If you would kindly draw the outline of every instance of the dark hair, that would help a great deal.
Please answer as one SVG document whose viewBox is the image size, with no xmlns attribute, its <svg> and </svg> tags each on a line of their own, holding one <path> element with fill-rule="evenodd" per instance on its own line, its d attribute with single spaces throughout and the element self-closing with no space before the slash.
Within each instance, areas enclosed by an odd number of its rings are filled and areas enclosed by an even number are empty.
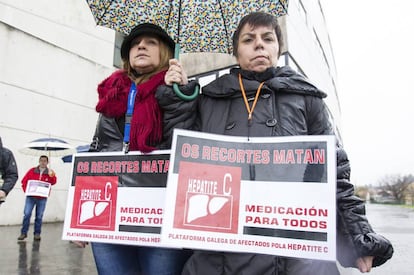
<svg viewBox="0 0 414 275">
<path fill-rule="evenodd" d="M 42 155 L 39 157 L 39 162 L 40 160 L 40 159 L 45 158 L 46 158 L 47 162 L 49 161 L 48 158 L 48 156 L 44 155 Z"/>
<path fill-rule="evenodd" d="M 241 19 L 237 28 L 233 35 L 233 55 L 237 57 L 238 51 L 238 45 L 240 33 L 241 29 L 247 24 L 253 27 L 264 26 L 271 26 L 275 31 L 279 45 L 279 49 L 278 56 L 280 56 L 283 43 L 282 32 L 279 24 L 276 17 L 270 14 L 263 12 L 252 12 Z"/>
</svg>

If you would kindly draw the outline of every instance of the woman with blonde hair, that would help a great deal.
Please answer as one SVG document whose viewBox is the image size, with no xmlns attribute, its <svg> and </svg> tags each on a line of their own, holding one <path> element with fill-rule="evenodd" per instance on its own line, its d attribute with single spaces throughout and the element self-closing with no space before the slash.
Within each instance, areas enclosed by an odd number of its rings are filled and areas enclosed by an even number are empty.
<svg viewBox="0 0 414 275">
<path fill-rule="evenodd" d="M 121 48 L 121 56 L 124 64 L 123 69 L 116 71 L 98 85 L 99 100 L 96 107 L 99 116 L 93 141 L 91 145 L 91 151 L 101 152 L 110 151 L 122 151 L 125 145 L 127 150 L 134 151 L 149 152 L 155 149 L 166 149 L 170 147 L 169 142 L 163 142 L 162 114 L 154 95 L 158 86 L 165 84 L 164 78 L 173 54 L 175 43 L 162 28 L 154 24 L 144 23 L 133 28 L 130 33 L 123 41 Z M 97 269 L 99 274 L 139 274 L 176 275 L 181 274 L 182 267 L 189 256 L 189 251 L 178 249 L 134 246 L 105 243 L 92 243 L 92 249 Z"/>
</svg>

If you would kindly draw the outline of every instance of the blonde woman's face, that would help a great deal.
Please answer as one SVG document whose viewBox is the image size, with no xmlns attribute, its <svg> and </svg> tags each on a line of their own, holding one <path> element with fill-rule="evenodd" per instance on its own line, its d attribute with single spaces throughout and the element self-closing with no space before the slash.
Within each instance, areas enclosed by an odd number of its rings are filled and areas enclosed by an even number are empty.
<svg viewBox="0 0 414 275">
<path fill-rule="evenodd" d="M 263 72 L 268 68 L 277 65 L 279 48 L 279 45 L 275 31 L 271 26 L 259 26 L 253 27 L 248 24 L 246 24 L 241 30 L 238 43 L 238 49 L 236 58 L 241 68 L 245 70 L 259 72 Z"/>
<path fill-rule="evenodd" d="M 154 71 L 160 64 L 160 43 L 158 39 L 151 36 L 143 35 L 134 39 L 131 43 L 131 47 L 129 53 L 129 58 L 130 66 L 140 74 L 150 73 Z"/>
</svg>

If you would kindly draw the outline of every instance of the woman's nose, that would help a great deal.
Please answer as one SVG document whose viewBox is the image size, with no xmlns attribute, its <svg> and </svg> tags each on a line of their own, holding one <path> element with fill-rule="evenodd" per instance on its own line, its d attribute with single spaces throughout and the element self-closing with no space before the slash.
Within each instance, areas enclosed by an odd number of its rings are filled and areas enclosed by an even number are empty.
<svg viewBox="0 0 414 275">
<path fill-rule="evenodd" d="M 141 40 L 138 44 L 138 48 L 141 49 L 146 47 L 146 44 L 144 40 Z"/>
<path fill-rule="evenodd" d="M 258 49 L 263 48 L 264 42 L 263 40 L 259 38 L 259 40 L 258 38 L 255 42 L 255 48 Z"/>
</svg>

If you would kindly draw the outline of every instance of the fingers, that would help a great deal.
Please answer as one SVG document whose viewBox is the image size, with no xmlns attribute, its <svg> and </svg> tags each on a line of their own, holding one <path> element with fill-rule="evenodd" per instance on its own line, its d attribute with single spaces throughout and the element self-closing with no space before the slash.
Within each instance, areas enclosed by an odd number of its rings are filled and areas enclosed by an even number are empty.
<svg viewBox="0 0 414 275">
<path fill-rule="evenodd" d="M 176 59 L 171 59 L 169 62 L 169 68 L 165 76 L 165 82 L 167 85 L 171 85 L 175 83 L 182 85 L 186 85 L 188 82 L 187 75 L 180 62 Z"/>
<path fill-rule="evenodd" d="M 88 243 L 89 242 L 79 241 L 69 241 L 74 244 L 78 247 L 81 248 L 85 248 Z"/>
<path fill-rule="evenodd" d="M 358 258 L 356 262 L 358 267 L 359 271 L 363 273 L 370 272 L 372 268 L 373 256 L 365 256 L 367 257 Z"/>
<path fill-rule="evenodd" d="M 173 58 L 174 59 L 170 59 L 169 62 L 169 66 L 172 67 L 170 66 L 176 65 L 180 66 L 180 63 L 177 59 Z"/>
<path fill-rule="evenodd" d="M 54 170 L 49 168 L 49 172 L 48 173 L 50 177 L 53 177 L 55 174 Z"/>
</svg>

